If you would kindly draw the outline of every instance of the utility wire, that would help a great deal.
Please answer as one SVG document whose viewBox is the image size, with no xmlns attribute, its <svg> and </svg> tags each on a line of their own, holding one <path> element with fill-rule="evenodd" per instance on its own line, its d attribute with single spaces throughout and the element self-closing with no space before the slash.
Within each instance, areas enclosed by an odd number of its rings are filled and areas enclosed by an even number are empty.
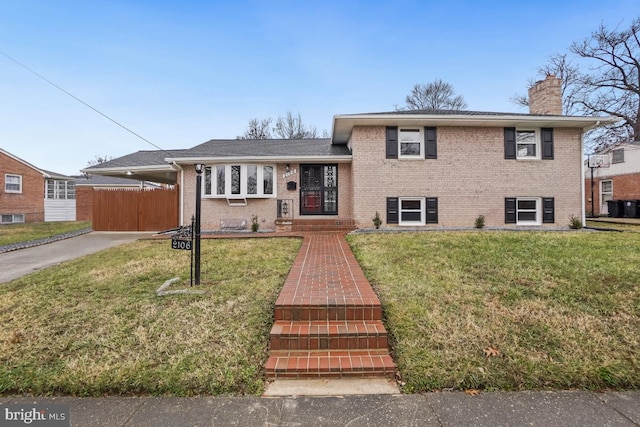
<svg viewBox="0 0 640 427">
<path fill-rule="evenodd" d="M 171 156 L 171 154 L 157 145 L 107 115 L 66 90 L 29 67 L 0 50 L 0 54 L 7 58 L 24 69 L 28 71 L 64 93 L 79 102 L 123 129 L 161 151 Z"/>
</svg>

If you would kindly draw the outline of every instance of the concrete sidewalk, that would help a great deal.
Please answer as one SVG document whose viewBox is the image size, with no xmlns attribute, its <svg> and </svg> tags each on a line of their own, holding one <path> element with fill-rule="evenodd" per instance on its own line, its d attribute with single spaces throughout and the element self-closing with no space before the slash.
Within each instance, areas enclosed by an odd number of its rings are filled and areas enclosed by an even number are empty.
<svg viewBox="0 0 640 427">
<path fill-rule="evenodd" d="M 396 426 L 523 426 L 640 426 L 640 391 L 599 393 L 576 391 L 555 392 L 486 392 L 473 397 L 461 392 L 442 392 L 419 395 L 382 395 L 327 397 L 286 397 L 278 398 L 244 397 L 208 397 L 186 398 L 162 397 L 48 398 L 0 398 L 0 405 L 23 404 L 26 412 L 31 404 L 61 404 L 69 406 L 69 417 L 71 426 L 276 426 Z M 0 425 L 2 425 L 4 411 L 0 408 Z"/>
</svg>

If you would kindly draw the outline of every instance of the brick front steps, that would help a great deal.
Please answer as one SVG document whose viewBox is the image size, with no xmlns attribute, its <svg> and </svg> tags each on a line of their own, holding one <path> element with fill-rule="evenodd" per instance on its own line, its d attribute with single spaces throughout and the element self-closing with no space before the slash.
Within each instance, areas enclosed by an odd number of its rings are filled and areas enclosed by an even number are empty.
<svg viewBox="0 0 640 427">
<path fill-rule="evenodd" d="M 270 334 L 270 356 L 264 368 L 268 378 L 367 377 L 371 376 L 393 378 L 395 374 L 395 365 L 388 351 L 387 333 L 381 321 L 382 313 L 379 300 L 361 270 L 341 233 L 313 233 L 306 236 L 302 246 L 275 306 L 275 321 Z"/>
<path fill-rule="evenodd" d="M 292 221 L 292 227 L 291 231 L 296 232 L 325 232 L 329 231 L 346 233 L 356 229 L 355 222 L 353 219 L 296 219 Z"/>
</svg>

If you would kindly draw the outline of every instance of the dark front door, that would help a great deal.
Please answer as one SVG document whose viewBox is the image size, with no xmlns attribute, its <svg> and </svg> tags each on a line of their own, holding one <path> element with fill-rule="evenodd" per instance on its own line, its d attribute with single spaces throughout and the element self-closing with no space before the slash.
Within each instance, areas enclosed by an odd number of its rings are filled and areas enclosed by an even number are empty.
<svg viewBox="0 0 640 427">
<path fill-rule="evenodd" d="M 337 201 L 338 197 L 337 177 L 338 171 L 337 165 L 301 165 L 300 202 L 300 213 L 303 215 L 337 215 L 338 211 Z"/>
</svg>

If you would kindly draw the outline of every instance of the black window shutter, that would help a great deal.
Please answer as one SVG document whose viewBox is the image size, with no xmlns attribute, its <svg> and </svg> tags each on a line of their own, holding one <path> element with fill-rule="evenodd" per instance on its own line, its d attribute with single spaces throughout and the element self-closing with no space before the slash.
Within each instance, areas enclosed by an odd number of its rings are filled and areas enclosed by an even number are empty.
<svg viewBox="0 0 640 427">
<path fill-rule="evenodd" d="M 435 127 L 424 127 L 425 137 L 425 159 L 437 159 L 437 132 Z"/>
<path fill-rule="evenodd" d="M 399 224 L 399 201 L 397 197 L 387 197 L 387 224 Z"/>
<path fill-rule="evenodd" d="M 543 223 L 554 223 L 555 221 L 554 204 L 554 198 L 550 197 L 552 198 L 543 198 Z"/>
<path fill-rule="evenodd" d="M 504 159 L 516 159 L 516 129 L 512 127 L 513 128 L 504 128 Z"/>
<path fill-rule="evenodd" d="M 391 159 L 398 159 L 398 127 L 386 127 L 386 158 Z"/>
<path fill-rule="evenodd" d="M 438 198 L 426 198 L 426 224 L 438 224 Z"/>
<path fill-rule="evenodd" d="M 516 198 L 505 198 L 505 224 L 513 224 L 517 223 L 516 210 Z"/>
<path fill-rule="evenodd" d="M 541 128 L 542 140 L 542 159 L 549 160 L 554 159 L 554 147 L 553 128 Z"/>
</svg>

